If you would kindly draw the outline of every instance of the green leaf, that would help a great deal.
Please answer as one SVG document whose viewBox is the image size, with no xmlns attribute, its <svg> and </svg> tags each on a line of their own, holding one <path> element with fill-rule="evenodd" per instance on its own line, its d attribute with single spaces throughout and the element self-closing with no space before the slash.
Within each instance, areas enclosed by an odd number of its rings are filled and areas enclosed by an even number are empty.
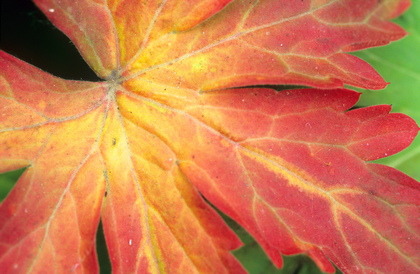
<svg viewBox="0 0 420 274">
<path fill-rule="evenodd" d="M 2 201 L 7 195 L 13 187 L 18 179 L 25 170 L 27 168 L 23 168 L 23 169 L 14 170 L 9 172 L 4 173 L 0 173 L 0 201 Z"/>
</svg>

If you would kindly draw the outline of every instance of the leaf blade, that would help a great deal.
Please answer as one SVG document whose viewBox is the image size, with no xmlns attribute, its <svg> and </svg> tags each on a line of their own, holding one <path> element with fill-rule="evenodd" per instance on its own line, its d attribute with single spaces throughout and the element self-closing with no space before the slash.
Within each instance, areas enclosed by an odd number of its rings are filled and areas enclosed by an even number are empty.
<svg viewBox="0 0 420 274">
<path fill-rule="evenodd" d="M 219 13 L 190 31 L 166 35 L 150 41 L 144 51 L 128 69 L 127 78 L 131 74 L 140 76 L 151 82 L 164 83 L 174 86 L 199 90 L 211 90 L 229 87 L 262 84 L 279 84 L 308 85 L 323 88 L 341 87 L 345 84 L 374 89 L 383 88 L 386 84 L 378 74 L 368 65 L 359 59 L 341 52 L 360 49 L 368 45 L 381 45 L 404 36 L 405 32 L 399 27 L 379 18 L 388 16 L 386 5 L 396 6 L 397 1 L 389 1 L 380 5 L 375 1 L 367 1 L 364 7 L 368 16 L 348 17 L 345 23 L 334 17 L 339 22 L 335 25 L 321 20 L 323 11 L 333 12 L 335 5 L 343 5 L 349 11 L 355 3 L 350 1 L 328 2 L 322 5 L 314 1 L 303 1 L 299 3 L 284 1 L 272 1 L 250 3 L 246 1 L 234 1 Z M 400 5 L 398 12 L 404 12 L 406 5 Z M 269 13 L 273 9 L 277 9 L 278 13 Z M 376 19 L 369 20 L 369 16 Z"/>
<path fill-rule="evenodd" d="M 392 267 L 396 270 L 418 270 L 416 213 L 418 184 L 394 170 L 365 164 L 363 160 L 368 160 L 397 152 L 408 145 L 417 133 L 417 125 L 403 116 L 388 115 L 389 107 L 384 106 L 343 113 L 356 102 L 357 95 L 347 90 L 296 90 L 287 94 L 264 90 L 211 90 L 251 84 L 273 83 L 304 84 L 320 87 L 339 87 L 344 83 L 373 88 L 383 87 L 384 82 L 370 66 L 343 52 L 386 43 L 405 34 L 402 29 L 386 21 L 404 10 L 410 1 L 367 1 L 349 17 L 335 18 L 333 23 L 321 21 L 332 13 L 324 8 L 340 3 L 353 11 L 352 1 L 313 1 L 291 5 L 285 1 L 258 2 L 236 1 L 206 1 L 213 8 L 207 11 L 185 8 L 172 1 L 154 2 L 125 1 L 104 3 L 83 1 L 77 7 L 68 2 L 41 1 L 37 3 L 75 42 L 84 56 L 99 75 L 108 79 L 107 83 L 79 83 L 54 80 L 33 69 L 35 76 L 24 79 L 32 89 L 45 93 L 33 93 L 27 102 L 15 96 L 23 91 L 14 79 L 17 73 L 2 81 L 1 107 L 12 119 L 1 119 L 6 129 L 0 137 L 6 148 L 1 155 L 6 170 L 26 165 L 27 161 L 42 160 L 40 171 L 47 170 L 46 157 L 65 159 L 63 176 L 79 174 L 76 169 L 86 162 L 93 171 L 93 196 L 85 200 L 77 197 L 86 213 L 86 202 L 93 202 L 93 213 L 88 216 L 89 235 L 82 236 L 90 242 L 99 217 L 98 205 L 104 193 L 107 197 L 101 211 L 114 268 L 118 271 L 196 271 L 239 272 L 243 270 L 228 252 L 240 244 L 237 240 L 199 195 L 198 190 L 252 232 L 278 266 L 282 263 L 279 251 L 288 254 L 307 252 L 323 270 L 330 272 L 334 269 L 325 255 L 347 270 Z M 273 31 L 278 38 L 283 27 L 293 30 L 316 24 L 319 32 L 303 31 L 286 51 L 281 61 L 268 68 L 266 61 L 279 54 L 272 48 L 279 41 L 262 38 Z M 36 177 L 36 183 L 53 176 L 56 183 L 54 198 L 38 201 L 45 210 L 52 206 L 58 212 L 62 201 L 73 184 L 78 195 L 90 184 L 78 185 L 75 180 L 53 175 L 55 170 Z M 379 266 L 361 247 L 361 242 L 343 229 L 347 225 L 370 240 L 373 246 L 385 246 Z M 354 169 L 374 186 L 384 182 L 398 190 L 380 197 L 351 174 Z M 97 271 L 95 252 L 89 252 L 89 262 L 80 266 L 81 256 L 57 263 L 67 269 L 82 266 L 91 271 Z M 363 212 L 354 201 L 359 194 L 368 207 L 386 214 L 380 223 L 368 222 L 370 212 Z M 386 210 L 396 205 L 387 202 L 399 191 L 408 194 L 398 200 L 413 204 L 412 208 L 400 207 L 391 214 Z M 2 206 L 7 211 L 16 200 L 15 195 L 33 180 L 25 176 Z M 260 17 L 270 9 L 270 4 L 285 8 L 277 15 L 291 18 Z M 13 145 L 25 142 L 27 131 L 36 137 L 36 145 L 15 149 Z M 53 152 L 63 141 L 83 136 L 77 144 Z M 342 39 L 336 38 L 343 33 L 333 27 L 344 23 L 356 24 L 356 29 L 346 28 Z M 327 29 L 332 33 L 334 44 L 317 37 Z M 394 232 L 383 227 L 390 219 L 399 224 Z M 177 17 L 184 17 L 180 24 L 171 26 L 164 23 Z M 411 212 L 410 219 L 398 220 L 398 213 Z M 293 199 L 286 202 L 279 199 L 282 190 Z M 317 221 L 329 219 L 327 233 Z M 131 17 L 141 8 L 145 9 L 145 17 Z M 313 9 L 303 14 L 300 6 L 309 4 Z M 391 266 L 385 258 L 390 256 L 400 261 Z M 173 18 L 169 7 L 182 7 Z M 328 189 L 328 183 L 343 187 L 348 189 Z M 235 60 L 222 64 L 233 51 Z M 366 152 L 365 145 L 373 143 L 374 150 Z M 342 179 L 353 176 L 355 186 Z M 42 267 L 47 261 L 38 260 L 34 267 Z M 200 236 L 194 239 L 185 230 L 192 231 Z M 308 210 L 298 207 L 310 200 Z M 410 241 L 399 240 L 398 236 L 413 237 Z M 34 169 L 29 168 L 26 176 L 31 177 Z M 387 147 L 378 142 L 386 137 Z M 292 66 L 292 75 L 283 75 Z M 165 191 L 156 188 L 165 182 Z M 389 234 L 397 237 L 386 243 Z M 339 243 L 328 239 L 333 234 Z M 368 40 L 362 37 L 368 28 Z M 77 92 L 83 95 L 79 105 Z M 50 254 L 51 246 L 42 250 Z M 61 108 L 69 100 L 70 107 Z M 5 234 L 11 235 L 12 229 L 8 228 Z M 318 213 L 311 204 L 320 207 Z M 99 16 L 87 17 L 89 12 Z M 68 159 L 63 155 L 75 153 Z"/>
<path fill-rule="evenodd" d="M 206 99 L 220 96 L 220 101 L 228 102 L 232 110 L 240 100 L 232 100 L 232 97 L 243 98 L 247 101 L 258 97 L 255 90 L 243 90 L 244 96 L 237 90 L 226 90 L 199 97 L 201 104 L 193 111 L 180 112 L 158 104 L 154 105 L 139 97 L 136 106 L 142 106 L 138 113 L 133 114 L 122 111 L 123 115 L 135 123 L 140 124 L 170 144 L 176 152 L 181 170 L 213 204 L 231 216 L 252 233 L 277 265 L 282 266 L 278 251 L 284 254 L 308 253 L 324 271 L 333 272 L 334 268 L 324 256 L 326 255 L 345 271 L 355 271 L 372 267 L 379 269 L 402 269 L 414 271 L 419 268 L 417 255 L 419 240 L 414 232 L 419 228 L 415 217 L 409 221 L 414 223 L 408 227 L 389 212 L 387 199 L 409 203 L 418 208 L 418 183 L 394 170 L 388 170 L 388 175 L 399 178 L 396 182 L 383 180 L 380 172 L 377 176 L 371 169 L 376 170 L 345 147 L 362 137 L 341 134 L 348 139 L 330 139 L 334 134 L 326 134 L 321 137 L 317 134 L 309 135 L 313 138 L 328 138 L 323 142 L 295 141 L 300 135 L 290 135 L 271 126 L 272 136 L 235 141 L 235 126 L 241 128 L 244 122 L 236 116 L 229 133 L 221 135 L 206 123 L 201 124 L 202 119 L 226 120 L 233 115 L 219 116 L 225 111 L 224 107 L 210 108 L 213 113 L 204 115 L 200 111 L 207 108 Z M 278 109 L 278 121 L 282 110 L 287 113 L 288 108 L 278 108 L 289 97 L 296 101 L 311 93 L 318 96 L 311 96 L 300 106 L 296 106 L 296 113 L 323 112 L 322 117 L 328 117 L 324 110 L 330 113 L 327 123 L 335 122 L 336 126 L 330 126 L 327 130 L 331 133 L 338 128 L 345 133 L 351 133 L 371 119 L 359 120 L 352 112 L 360 113 L 361 110 L 343 113 L 343 100 L 352 105 L 358 97 L 357 93 L 343 90 L 335 91 L 299 90 L 276 93 L 263 90 L 259 95 L 274 98 L 278 96 L 282 100 L 273 100 L 272 106 L 267 106 L 269 100 L 261 101 L 254 99 L 254 104 L 264 104 L 265 108 L 260 107 L 259 111 Z M 355 248 L 360 253 L 358 245 L 362 245 L 350 231 L 343 228 L 352 224 L 354 230 L 365 233 L 375 243 L 384 244 L 382 240 L 390 236 L 384 221 L 393 220 L 398 233 L 391 234 L 397 237 L 386 249 L 383 259 L 368 257 L 352 255 Z M 377 200 L 383 200 L 380 208 L 385 220 L 376 226 L 370 222 L 369 211 L 355 213 L 354 202 L 340 194 L 341 187 L 357 196 L 359 192 L 369 205 L 374 206 Z M 410 144 L 419 129 L 411 118 L 393 139 L 398 141 L 394 152 Z M 389 107 L 377 107 L 374 117 L 387 116 L 394 128 L 400 126 L 399 120 L 388 114 Z M 308 116 L 313 128 L 325 128 L 325 124 L 313 113 Z M 304 132 L 306 123 L 294 124 L 280 121 L 291 128 L 296 127 Z M 323 99 L 326 95 L 332 97 L 332 101 L 338 110 L 333 110 Z M 174 132 L 171 125 L 177 125 L 189 130 L 182 133 Z M 253 113 L 252 108 L 242 119 L 252 119 Z M 399 233 L 410 240 L 398 243 Z M 392 186 L 395 190 L 381 193 L 382 188 L 387 189 Z M 385 123 L 382 128 L 392 131 L 390 125 Z M 384 156 L 388 148 L 379 146 Z M 410 260 L 403 256 L 404 252 L 410 253 Z M 338 96 L 343 92 L 347 93 L 347 97 Z M 275 134 L 282 134 L 282 138 L 277 139 Z M 371 109 L 365 109 L 368 118 Z M 398 246 L 398 251 L 394 253 L 394 245 Z M 191 137 L 186 142 L 184 134 Z M 121 97 L 121 104 L 128 103 Z M 261 118 L 259 127 L 264 127 Z M 286 196 L 288 201 L 283 201 L 282 196 Z M 319 101 L 321 107 L 315 107 Z M 269 225 L 261 227 L 260 223 Z M 391 255 L 393 261 L 387 259 Z"/>
<path fill-rule="evenodd" d="M 241 273 L 243 269 L 228 251 L 239 247 L 240 243 L 236 236 L 223 224 L 221 219 L 203 200 L 191 184 L 183 177 L 175 163 L 176 157 L 166 146 L 154 136 L 140 128 L 126 121 L 114 111 L 114 116 L 119 118 L 111 119 L 104 134 L 108 140 L 105 144 L 114 148 L 103 146 L 102 150 L 107 164 L 108 194 L 102 212 L 105 234 L 109 245 L 112 263 L 115 271 L 120 272 L 146 272 L 185 271 L 189 273 L 202 272 L 230 272 Z M 131 135 L 115 132 L 117 128 Z M 115 139 L 111 141 L 111 136 L 123 136 Z M 132 138 L 141 135 L 142 139 Z"/>
</svg>

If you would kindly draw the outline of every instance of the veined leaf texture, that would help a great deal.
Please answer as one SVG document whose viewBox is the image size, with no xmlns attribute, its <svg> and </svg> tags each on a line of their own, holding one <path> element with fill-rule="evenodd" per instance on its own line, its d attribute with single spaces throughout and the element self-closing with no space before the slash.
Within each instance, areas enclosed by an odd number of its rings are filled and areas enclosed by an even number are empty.
<svg viewBox="0 0 420 274">
<path fill-rule="evenodd" d="M 99 272 L 94 240 L 98 224 L 102 221 L 113 270 L 117 273 L 239 273 L 246 272 L 230 252 L 242 244 L 206 200 L 238 222 L 259 242 L 276 266 L 282 267 L 282 255 L 305 253 L 325 272 L 334 272 L 333 263 L 345 273 L 420 273 L 420 187 L 418 182 L 393 168 L 367 162 L 394 154 L 407 147 L 417 135 L 418 127 L 412 119 L 402 114 L 390 114 L 390 106 L 383 105 L 351 110 L 360 96 L 343 85 L 379 90 L 387 84 L 369 64 L 346 53 L 388 43 L 406 36 L 404 29 L 389 21 L 408 9 L 410 2 L 403 0 L 310 0 L 224 1 L 34 0 L 47 17 L 74 42 L 80 53 L 103 82 L 74 81 L 57 78 L 1 51 L 0 106 L 0 172 L 28 167 L 0 207 L 0 269 L 6 273 L 72 272 Z M 300 85 L 308 88 L 274 90 L 268 85 Z"/>
</svg>

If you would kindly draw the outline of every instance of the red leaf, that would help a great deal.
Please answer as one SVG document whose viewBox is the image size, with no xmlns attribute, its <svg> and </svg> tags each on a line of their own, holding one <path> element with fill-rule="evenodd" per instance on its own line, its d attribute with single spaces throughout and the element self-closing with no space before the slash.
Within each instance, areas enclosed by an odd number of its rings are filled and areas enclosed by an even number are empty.
<svg viewBox="0 0 420 274">
<path fill-rule="evenodd" d="M 0 171 L 29 167 L 0 207 L 0 269 L 9 272 L 79 271 L 96 272 L 95 232 L 101 215 L 114 272 L 239 273 L 245 271 L 229 252 L 240 246 L 239 240 L 201 196 L 243 225 L 258 241 L 277 266 L 282 266 L 281 254 L 307 253 L 325 272 L 335 271 L 330 260 L 345 272 L 367 272 L 413 273 L 420 271 L 420 238 L 419 183 L 395 169 L 365 162 L 397 153 L 409 145 L 419 130 L 412 118 L 399 114 L 389 114 L 390 106 L 378 106 L 348 111 L 358 100 L 358 93 L 347 89 L 302 89 L 278 91 L 260 88 L 224 89 L 239 86 L 265 84 L 295 84 L 326 88 L 337 88 L 346 84 L 368 88 L 382 88 L 386 83 L 368 64 L 343 52 L 386 44 L 403 36 L 405 32 L 388 20 L 402 13 L 410 3 L 404 0 L 268 1 L 92 1 L 39 0 L 35 1 L 52 21 L 68 35 L 97 74 L 107 80 L 101 84 L 57 79 L 1 51 L 0 106 Z"/>
<path fill-rule="evenodd" d="M 291 90 L 278 93 L 268 90 L 232 90 L 204 95 L 203 106 L 195 108 L 192 112 L 195 117 L 206 117 L 206 124 L 210 124 L 230 138 L 227 140 L 208 130 L 197 135 L 198 129 L 194 128 L 186 135 L 199 137 L 182 143 L 183 150 L 191 150 L 188 160 L 180 160 L 181 169 L 211 202 L 238 221 L 256 237 L 277 265 L 282 266 L 278 250 L 284 254 L 307 253 L 327 272 L 335 271 L 324 256 L 331 259 L 344 271 L 352 273 L 376 269 L 380 272 L 413 272 L 418 271 L 420 238 L 416 232 L 420 227 L 418 207 L 419 203 L 420 187 L 418 183 L 394 169 L 366 163 L 361 158 L 376 158 L 395 153 L 409 145 L 417 133 L 417 127 L 411 119 L 400 114 L 388 114 L 389 106 L 379 106 L 342 113 L 358 99 L 357 93 L 347 90 L 324 91 L 306 90 Z M 243 132 L 249 121 L 259 121 L 258 129 L 239 137 L 235 132 Z M 206 150 L 193 148 L 200 140 L 212 140 L 206 143 Z M 362 145 L 370 145 L 372 150 L 359 153 Z M 364 131 L 376 120 L 374 130 Z M 394 143 L 385 141 L 388 135 L 392 135 Z"/>
<path fill-rule="evenodd" d="M 142 80 L 160 85 L 205 90 L 236 86 L 263 84 L 292 84 L 322 87 L 341 87 L 345 84 L 371 89 L 385 88 L 386 83 L 369 65 L 356 57 L 342 53 L 374 46 L 384 45 L 405 35 L 405 31 L 398 26 L 385 20 L 401 14 L 409 5 L 409 1 L 389 0 L 379 4 L 377 0 L 306 1 L 273 0 L 260 2 L 244 1 L 226 1 L 208 0 L 203 3 L 199 1 L 111 1 L 106 5 L 85 0 L 72 5 L 73 1 L 39 0 L 35 1 L 55 25 L 61 29 L 73 40 L 86 60 L 101 77 L 108 78 L 115 76 L 112 71 L 128 78 L 139 75 Z M 204 19 L 219 11 L 228 2 L 232 2 L 216 15 L 191 29 L 200 19 Z"/>
<path fill-rule="evenodd" d="M 5 84 L 1 94 L 0 106 L 4 115 L 0 121 L 0 142 L 3 171 L 29 166 L 24 175 L 0 207 L 0 269 L 7 271 L 34 272 L 52 268 L 59 272 L 80 270 L 91 272 L 98 271 L 95 249 L 95 232 L 101 213 L 112 263 L 116 272 L 151 272 L 155 270 L 174 269 L 190 272 L 197 270 L 206 272 L 229 271 L 241 274 L 242 268 L 228 251 L 239 247 L 240 242 L 198 193 L 177 167 L 174 154 L 156 137 L 123 121 L 112 94 L 107 92 L 113 85 L 60 80 L 40 71 L 6 54 L 1 52 L 2 76 Z M 35 90 L 33 95 L 28 101 L 26 95 L 28 90 Z"/>
</svg>

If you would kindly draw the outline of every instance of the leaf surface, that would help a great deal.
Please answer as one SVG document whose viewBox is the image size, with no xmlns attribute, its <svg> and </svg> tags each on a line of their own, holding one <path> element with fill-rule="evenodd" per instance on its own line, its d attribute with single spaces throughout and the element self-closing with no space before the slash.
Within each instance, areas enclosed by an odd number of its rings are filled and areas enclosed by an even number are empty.
<svg viewBox="0 0 420 274">
<path fill-rule="evenodd" d="M 412 119 L 402 114 L 389 114 L 390 106 L 378 106 L 348 111 L 358 100 L 358 92 L 338 88 L 346 84 L 368 88 L 382 88 L 386 83 L 368 64 L 344 52 L 388 43 L 405 35 L 402 29 L 388 21 L 408 8 L 409 1 L 181 1 L 78 1 L 77 6 L 71 1 L 38 0 L 37 4 L 57 26 L 72 39 L 87 62 L 105 82 L 97 83 L 58 79 L 2 52 L 0 87 L 0 168 L 3 172 L 27 166 L 27 170 L 0 207 L 0 267 L 10 272 L 35 272 L 53 268 L 58 272 L 96 272 L 95 232 L 101 217 L 113 269 L 117 273 L 227 273 L 243 273 L 243 269 L 230 252 L 240 246 L 240 241 L 203 197 L 240 223 L 255 237 L 278 267 L 282 265 L 281 254 L 307 253 L 323 271 L 334 272 L 331 261 L 345 272 L 415 272 L 420 270 L 419 183 L 392 168 L 365 162 L 394 154 L 407 147 L 417 135 L 418 127 Z M 260 88 L 224 89 L 255 84 L 295 84 L 334 89 L 304 89 L 277 91 Z"/>
<path fill-rule="evenodd" d="M 420 42 L 420 1 L 414 1 L 408 12 L 395 21 L 405 28 L 411 35 L 386 47 L 370 49 L 355 53 L 360 57 L 372 64 L 391 84 L 384 90 L 379 93 L 364 90 L 359 105 L 364 106 L 374 104 L 393 104 L 393 112 L 400 112 L 408 115 L 414 119 L 419 125 L 420 121 L 420 107 L 419 109 L 420 95 L 419 89 L 420 83 L 420 67 L 417 61 L 417 56 L 420 56 L 420 49 L 418 45 Z M 410 149 L 402 151 L 401 154 L 378 160 L 378 162 L 397 168 L 418 180 L 420 179 L 420 139 L 416 139 Z"/>
<path fill-rule="evenodd" d="M 158 84 L 198 90 L 206 90 L 227 87 L 261 84 L 292 84 L 322 87 L 340 87 L 344 84 L 373 89 L 383 88 L 387 85 L 371 66 L 355 57 L 344 53 L 374 46 L 384 45 L 405 35 L 404 29 L 386 20 L 401 14 L 408 6 L 410 1 L 387 0 L 380 4 L 376 0 L 362 1 L 355 0 L 307 1 L 215 1 L 138 1 L 130 0 L 101 2 L 80 1 L 74 6 L 71 1 L 40 0 L 36 2 L 49 18 L 73 40 L 86 60 L 101 77 L 111 77 L 117 74 Z M 198 21 L 208 18 L 201 24 L 197 25 Z M 232 2 L 221 10 L 228 2 Z"/>
<path fill-rule="evenodd" d="M 114 268 L 118 272 L 152 272 L 166 269 L 177 269 L 189 272 L 197 270 L 211 272 L 228 268 L 233 271 L 240 266 L 228 251 L 238 247 L 240 243 L 235 236 L 222 222 L 220 217 L 208 206 L 175 165 L 175 156 L 160 140 L 143 131 L 126 124 L 117 110 L 114 94 L 107 91 L 103 84 L 68 81 L 57 79 L 3 53 L 2 59 L 3 75 L 10 88 L 2 94 L 2 109 L 9 114 L 2 122 L 1 144 L 2 144 L 3 171 L 23 166 L 22 159 L 30 166 L 2 205 L 2 263 L 11 268 L 38 271 L 49 267 L 52 260 L 57 266 L 57 270 L 67 271 L 79 268 L 89 271 L 97 270 L 94 246 L 95 233 L 101 211 L 105 231 Z M 27 90 L 39 90 L 28 104 L 26 96 Z M 25 261 L 25 265 L 12 263 L 17 257 Z M 49 167 L 54 159 L 59 160 L 54 169 Z M 60 228 L 64 223 L 68 230 Z M 76 257 L 68 257 L 67 252 Z M 38 75 L 34 80 L 31 75 Z"/>
</svg>

